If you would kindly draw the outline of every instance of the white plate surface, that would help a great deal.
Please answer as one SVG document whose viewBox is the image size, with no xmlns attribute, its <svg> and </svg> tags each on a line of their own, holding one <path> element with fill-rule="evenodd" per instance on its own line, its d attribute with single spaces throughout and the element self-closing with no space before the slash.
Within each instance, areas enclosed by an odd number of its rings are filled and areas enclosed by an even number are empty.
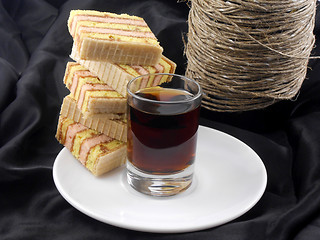
<svg viewBox="0 0 320 240">
<path fill-rule="evenodd" d="M 53 166 L 53 176 L 57 189 L 66 200 L 74 207 L 85 214 L 100 221 L 123 228 L 147 232 L 170 233 L 187 232 L 201 230 L 217 226 L 230 221 L 242 215 L 254 206 L 264 193 L 267 181 L 267 175 L 265 167 L 258 155 L 243 142 L 225 133 L 210 128 L 199 126 L 198 142 L 194 181 L 189 189 L 179 195 L 171 197 L 152 197 L 141 194 L 132 189 L 126 181 L 125 168 L 121 167 L 100 177 L 95 177 L 88 171 L 71 155 L 65 147 L 58 155 Z"/>
</svg>

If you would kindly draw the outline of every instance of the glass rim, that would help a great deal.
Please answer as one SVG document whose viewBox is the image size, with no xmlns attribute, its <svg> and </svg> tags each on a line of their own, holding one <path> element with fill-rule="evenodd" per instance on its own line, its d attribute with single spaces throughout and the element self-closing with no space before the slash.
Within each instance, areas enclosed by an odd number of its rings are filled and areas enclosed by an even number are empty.
<svg viewBox="0 0 320 240">
<path fill-rule="evenodd" d="M 133 97 L 142 101 L 144 101 L 152 103 L 171 104 L 176 104 L 190 102 L 194 101 L 201 97 L 203 93 L 202 89 L 199 83 L 194 80 L 183 75 L 176 74 L 170 73 L 150 73 L 148 74 L 140 75 L 130 80 L 127 85 L 127 93 L 131 95 Z M 195 83 L 198 88 L 198 90 L 196 94 L 190 98 L 184 100 L 172 101 L 162 101 L 149 99 L 139 96 L 134 93 L 129 89 L 129 85 L 134 81 L 139 78 L 142 78 L 148 76 L 153 76 L 155 75 L 165 75 L 175 77 L 179 77 Z"/>
</svg>

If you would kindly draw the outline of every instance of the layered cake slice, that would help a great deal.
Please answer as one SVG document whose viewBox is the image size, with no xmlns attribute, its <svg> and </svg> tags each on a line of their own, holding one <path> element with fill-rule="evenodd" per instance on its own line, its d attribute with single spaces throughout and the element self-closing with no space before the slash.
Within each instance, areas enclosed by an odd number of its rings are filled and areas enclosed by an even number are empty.
<svg viewBox="0 0 320 240">
<path fill-rule="evenodd" d="M 108 61 L 116 63 L 127 64 L 155 65 L 159 62 L 163 50 L 154 34 L 152 32 L 144 20 L 144 19 L 136 16 L 132 16 L 125 14 L 118 14 L 88 10 L 71 10 L 68 22 L 69 31 L 79 52 L 79 58 L 87 60 Z"/>
<path fill-rule="evenodd" d="M 112 113 L 126 113 L 126 98 L 114 90 L 104 82 L 100 81 L 98 77 L 93 74 L 88 70 L 79 64 L 74 62 L 68 62 L 65 71 L 64 82 L 67 87 L 70 91 L 77 103 L 78 108 L 81 110 L 85 117 L 95 114 Z"/>
<path fill-rule="evenodd" d="M 57 140 L 69 150 L 75 158 L 79 160 L 90 172 L 96 176 L 98 176 L 110 171 L 115 168 L 120 166 L 125 163 L 126 155 L 126 144 L 120 141 L 111 138 L 94 130 L 88 128 L 81 124 L 76 122 L 71 119 L 60 116 L 56 136 Z"/>
<path fill-rule="evenodd" d="M 99 77 L 99 79 L 109 85 L 123 96 L 126 96 L 126 87 L 128 82 L 135 77 L 151 73 L 174 73 L 176 68 L 176 64 L 172 61 L 164 56 L 162 56 L 159 62 L 153 66 L 131 65 L 120 64 L 116 64 L 109 62 L 86 60 L 82 60 L 79 55 L 77 48 L 73 45 L 72 51 L 70 57 L 75 61 L 79 63 L 86 68 L 95 75 Z M 147 87 L 156 86 L 162 83 L 171 80 L 166 76 L 158 76 L 156 77 L 144 77 L 140 83 L 140 87 Z"/>
<path fill-rule="evenodd" d="M 64 98 L 61 108 L 60 112 L 60 116 L 68 118 L 85 126 L 89 128 L 97 131 L 117 140 L 125 142 L 127 141 L 127 121 L 125 115 L 118 116 L 118 119 L 109 119 L 109 116 L 105 117 L 98 114 L 94 115 L 93 117 L 89 117 L 85 118 L 82 113 L 78 108 L 75 100 L 69 95 Z"/>
</svg>

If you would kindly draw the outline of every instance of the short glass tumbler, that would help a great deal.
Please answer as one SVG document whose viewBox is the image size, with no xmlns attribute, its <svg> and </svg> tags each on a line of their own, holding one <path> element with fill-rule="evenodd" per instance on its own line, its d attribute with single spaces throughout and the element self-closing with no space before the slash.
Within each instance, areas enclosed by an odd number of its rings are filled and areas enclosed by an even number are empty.
<svg viewBox="0 0 320 240">
<path fill-rule="evenodd" d="M 185 190 L 191 185 L 194 172 L 194 164 L 196 156 L 197 135 L 201 101 L 202 97 L 202 91 L 200 85 L 195 81 L 184 76 L 173 74 L 158 74 L 141 75 L 133 79 L 127 84 L 128 120 L 127 163 L 127 179 L 129 184 L 139 192 L 154 196 L 169 196 L 177 194 Z"/>
</svg>

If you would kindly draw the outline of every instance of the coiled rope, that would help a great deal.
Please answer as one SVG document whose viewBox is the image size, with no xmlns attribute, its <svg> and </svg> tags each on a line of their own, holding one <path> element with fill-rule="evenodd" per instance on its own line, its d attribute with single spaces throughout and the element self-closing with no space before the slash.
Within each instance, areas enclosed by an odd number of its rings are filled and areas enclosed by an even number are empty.
<svg viewBox="0 0 320 240">
<path fill-rule="evenodd" d="M 198 81 L 204 90 L 203 106 L 211 110 L 228 112 L 252 110 L 263 108 L 283 99 L 293 99 L 297 94 L 306 76 L 308 62 L 315 40 L 313 32 L 315 22 L 316 0 L 192 0 L 188 21 L 188 32 L 185 53 L 188 60 L 186 75 Z"/>
</svg>

